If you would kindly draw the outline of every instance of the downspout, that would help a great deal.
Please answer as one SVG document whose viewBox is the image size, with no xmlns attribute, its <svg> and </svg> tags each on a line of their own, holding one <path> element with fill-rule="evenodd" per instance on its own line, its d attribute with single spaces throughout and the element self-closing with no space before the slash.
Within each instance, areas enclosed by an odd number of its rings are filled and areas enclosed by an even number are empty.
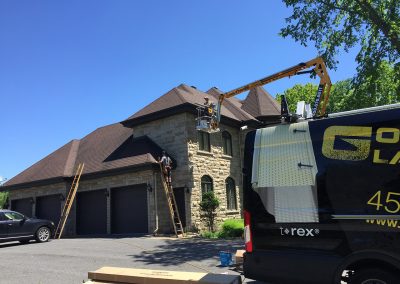
<svg viewBox="0 0 400 284">
<path fill-rule="evenodd" d="M 156 227 L 153 233 L 153 235 L 157 235 L 159 228 L 158 211 L 157 194 L 157 189 L 156 174 L 157 173 L 153 172 L 153 181 L 154 191 L 155 215 Z"/>
<path fill-rule="evenodd" d="M 243 181 L 244 177 L 243 172 L 243 168 L 242 149 L 242 139 L 243 131 L 247 129 L 247 126 L 241 126 L 238 132 L 239 139 L 239 150 L 240 168 L 240 177 L 241 177 L 240 181 L 241 189 L 239 192 L 239 198 L 240 196 L 239 205 L 240 213 L 243 219 L 243 194 L 244 186 Z M 243 151 L 244 149 L 244 144 L 243 146 Z"/>
</svg>

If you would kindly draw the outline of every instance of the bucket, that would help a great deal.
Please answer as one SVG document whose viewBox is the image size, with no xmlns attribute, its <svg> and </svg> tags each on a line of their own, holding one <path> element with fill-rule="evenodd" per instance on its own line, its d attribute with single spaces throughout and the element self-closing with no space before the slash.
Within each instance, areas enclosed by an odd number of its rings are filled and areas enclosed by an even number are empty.
<svg viewBox="0 0 400 284">
<path fill-rule="evenodd" d="M 219 253 L 221 266 L 228 266 L 232 264 L 232 253 L 223 251 L 220 251 Z"/>
</svg>

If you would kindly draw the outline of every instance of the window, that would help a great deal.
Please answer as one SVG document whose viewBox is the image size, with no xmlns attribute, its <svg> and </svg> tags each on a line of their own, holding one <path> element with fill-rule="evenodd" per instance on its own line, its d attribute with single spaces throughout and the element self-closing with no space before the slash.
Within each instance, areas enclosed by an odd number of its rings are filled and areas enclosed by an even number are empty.
<svg viewBox="0 0 400 284">
<path fill-rule="evenodd" d="M 199 135 L 199 150 L 210 152 L 211 148 L 210 147 L 210 137 L 209 133 L 204 132 L 202 131 L 198 131 Z"/>
<path fill-rule="evenodd" d="M 0 212 L 0 221 L 4 221 L 8 220 L 4 215 L 4 214 Z"/>
<path fill-rule="evenodd" d="M 206 193 L 207 192 L 213 191 L 213 181 L 211 177 L 207 175 L 204 175 L 201 179 L 201 184 L 202 194 Z"/>
<path fill-rule="evenodd" d="M 225 131 L 223 132 L 222 133 L 223 151 L 225 155 L 233 156 L 232 155 L 232 141 L 231 134 L 229 132 Z"/>
<path fill-rule="evenodd" d="M 10 220 L 22 220 L 24 219 L 24 215 L 21 214 L 16 212 L 4 212 L 4 215 Z"/>
<path fill-rule="evenodd" d="M 228 177 L 225 182 L 226 182 L 226 187 L 227 205 L 227 209 L 230 210 L 237 210 L 236 191 L 235 182 L 232 178 Z"/>
</svg>

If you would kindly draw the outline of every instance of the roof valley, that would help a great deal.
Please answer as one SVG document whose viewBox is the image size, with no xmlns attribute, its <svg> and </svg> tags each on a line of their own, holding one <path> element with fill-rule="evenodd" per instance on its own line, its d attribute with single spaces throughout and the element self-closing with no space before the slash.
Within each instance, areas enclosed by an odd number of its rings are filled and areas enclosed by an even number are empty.
<svg viewBox="0 0 400 284">
<path fill-rule="evenodd" d="M 73 173 L 75 165 L 77 159 L 80 142 L 80 140 L 73 140 L 65 165 L 64 173 L 62 174 L 66 177 L 69 177 L 73 175 Z"/>
</svg>

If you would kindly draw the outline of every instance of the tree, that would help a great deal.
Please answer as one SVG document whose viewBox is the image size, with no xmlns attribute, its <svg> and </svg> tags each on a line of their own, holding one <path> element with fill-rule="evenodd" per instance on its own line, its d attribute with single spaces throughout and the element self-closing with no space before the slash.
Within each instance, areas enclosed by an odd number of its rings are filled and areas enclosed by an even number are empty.
<svg viewBox="0 0 400 284">
<path fill-rule="evenodd" d="M 2 209 L 6 206 L 4 205 L 7 205 L 9 193 L 7 192 L 0 192 L 0 209 Z"/>
<path fill-rule="evenodd" d="M 208 227 L 209 231 L 214 232 L 214 223 L 216 214 L 215 212 L 219 205 L 219 201 L 215 196 L 213 191 L 205 192 L 202 196 L 202 200 L 200 203 L 200 208 L 203 213 L 202 217 L 205 219 L 207 227 Z"/>
<path fill-rule="evenodd" d="M 284 91 L 283 95 L 285 95 L 288 104 L 289 110 L 291 113 L 296 112 L 297 102 L 301 101 L 305 101 L 306 103 L 310 103 L 312 104 L 314 102 L 317 90 L 317 85 L 311 83 L 307 83 L 306 85 L 297 84 L 290 88 Z M 276 98 L 277 98 L 278 102 L 282 101 L 281 100 L 281 95 L 283 94 L 277 94 Z"/>
<path fill-rule="evenodd" d="M 375 80 L 371 77 L 365 77 L 360 85 L 354 84 L 351 79 L 336 82 L 332 85 L 331 92 L 326 112 L 331 113 L 382 105 L 400 102 L 400 94 L 395 91 L 396 88 L 399 84 L 400 77 L 396 77 L 396 72 L 392 66 L 384 60 L 378 67 L 377 71 L 380 73 L 380 77 Z M 290 111 L 295 113 L 297 101 L 304 101 L 313 104 L 316 95 L 317 85 L 309 83 L 305 85 L 298 84 L 284 91 L 284 94 L 287 99 Z M 280 101 L 281 94 L 277 94 L 278 101 Z"/>
<path fill-rule="evenodd" d="M 314 43 L 319 52 L 324 58 L 328 67 L 335 69 L 338 62 L 335 58 L 341 49 L 348 52 L 350 48 L 360 45 L 360 49 L 356 57 L 358 74 L 353 79 L 353 87 L 357 93 L 359 87 L 364 90 L 374 88 L 368 85 L 382 77 L 379 70 L 385 60 L 394 70 L 395 78 L 400 78 L 400 1 L 395 0 L 283 0 L 287 7 L 293 7 L 293 14 L 285 20 L 288 25 L 281 29 L 280 35 L 284 37 L 290 36 L 306 47 L 310 41 Z M 393 91 L 398 94 L 400 90 L 400 85 L 398 81 L 389 83 L 394 87 Z"/>
<path fill-rule="evenodd" d="M 329 101 L 327 107 L 327 113 L 332 113 L 350 110 L 359 108 L 358 106 L 349 104 L 349 101 L 351 101 L 354 94 L 354 91 L 351 79 L 346 79 L 348 80 L 339 81 L 334 84 L 331 89 L 331 93 Z M 362 96 L 360 100 L 363 100 Z"/>
</svg>

